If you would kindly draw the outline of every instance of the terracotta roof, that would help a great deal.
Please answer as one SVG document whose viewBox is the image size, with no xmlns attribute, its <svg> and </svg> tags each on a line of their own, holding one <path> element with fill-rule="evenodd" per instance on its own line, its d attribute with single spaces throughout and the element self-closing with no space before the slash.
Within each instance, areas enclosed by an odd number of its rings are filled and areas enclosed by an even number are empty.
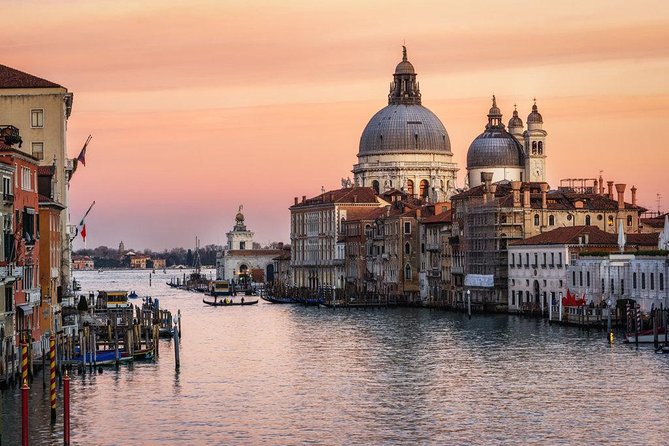
<svg viewBox="0 0 669 446">
<path fill-rule="evenodd" d="M 52 82 L 32 75 L 7 66 L 0 64 L 0 88 L 64 88 L 60 85 Z"/>
<path fill-rule="evenodd" d="M 367 220 L 372 221 L 377 219 L 386 215 L 388 206 L 383 206 L 385 207 L 371 208 L 351 209 L 347 211 L 347 217 L 346 222 L 367 221 Z"/>
<path fill-rule="evenodd" d="M 441 213 L 421 219 L 421 223 L 426 224 L 452 223 L 452 210 L 449 209 Z"/>
<path fill-rule="evenodd" d="M 373 188 L 368 187 L 354 187 L 350 188 L 344 188 L 325 192 L 315 197 L 307 199 L 303 202 L 291 206 L 291 208 L 330 203 L 335 203 L 339 204 L 346 203 L 356 203 L 369 204 L 378 203 L 378 199 Z"/>
<path fill-rule="evenodd" d="M 618 235 L 615 233 L 608 233 L 595 226 L 571 226 L 559 228 L 522 240 L 511 242 L 509 246 L 530 245 L 575 245 L 580 243 L 585 243 L 585 235 L 588 234 L 588 245 L 600 245 L 617 246 L 618 242 Z M 643 234 L 631 233 L 626 235 L 627 241 L 627 245 L 652 246 L 657 246 L 658 240 L 658 234 Z"/>
<path fill-rule="evenodd" d="M 549 190 L 546 195 L 547 201 L 547 209 L 552 210 L 571 210 L 582 209 L 594 211 L 617 210 L 618 206 L 617 199 L 612 199 L 605 195 L 586 193 L 579 193 L 567 192 L 559 190 Z M 496 183 L 497 187 L 495 194 L 495 198 L 499 201 L 499 205 L 503 207 L 513 207 L 513 192 L 509 181 L 501 181 Z M 530 205 L 532 209 L 541 209 L 541 193 L 539 187 L 540 183 L 522 183 L 520 195 L 521 207 L 523 206 L 524 190 L 530 188 Z M 452 197 L 452 201 L 464 200 L 469 198 L 478 197 L 483 197 L 484 191 L 484 185 L 480 185 L 460 193 Z M 625 209 L 630 210 L 645 211 L 645 208 L 635 205 L 629 203 L 625 203 Z M 581 208 L 575 205 L 580 202 Z"/>
</svg>

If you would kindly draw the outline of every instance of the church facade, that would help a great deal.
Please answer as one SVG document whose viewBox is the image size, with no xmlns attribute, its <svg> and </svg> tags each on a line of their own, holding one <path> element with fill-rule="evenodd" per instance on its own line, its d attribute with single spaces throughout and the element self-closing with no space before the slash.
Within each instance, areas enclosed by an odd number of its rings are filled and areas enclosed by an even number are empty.
<svg viewBox="0 0 669 446">
<path fill-rule="evenodd" d="M 274 279 L 274 258 L 282 253 L 281 249 L 260 248 L 253 240 L 254 233 L 248 230 L 245 224 L 245 219 L 241 205 L 235 219 L 234 229 L 226 233 L 227 244 L 223 250 L 218 253 L 216 263 L 216 280 L 227 280 L 234 283 L 252 283 L 269 282 Z"/>
</svg>

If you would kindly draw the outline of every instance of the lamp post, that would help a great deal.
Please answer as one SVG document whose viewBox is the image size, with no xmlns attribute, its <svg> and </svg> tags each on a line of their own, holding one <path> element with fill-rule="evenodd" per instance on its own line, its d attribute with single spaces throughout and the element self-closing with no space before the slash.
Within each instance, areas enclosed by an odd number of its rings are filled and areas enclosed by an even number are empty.
<svg viewBox="0 0 669 446">
<path fill-rule="evenodd" d="M 559 299 L 558 303 L 559 311 L 559 321 L 562 322 L 562 311 L 563 313 L 562 306 L 562 299 L 563 293 L 561 292 L 559 292 Z"/>
<path fill-rule="evenodd" d="M 467 295 L 467 302 L 468 314 L 468 318 L 471 319 L 471 292 L 469 289 L 466 291 Z"/>
</svg>

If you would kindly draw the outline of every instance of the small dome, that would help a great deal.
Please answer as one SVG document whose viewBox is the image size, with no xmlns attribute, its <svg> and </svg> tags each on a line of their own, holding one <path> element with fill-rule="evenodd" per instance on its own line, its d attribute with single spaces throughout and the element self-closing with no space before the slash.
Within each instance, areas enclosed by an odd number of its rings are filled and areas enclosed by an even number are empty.
<svg viewBox="0 0 669 446">
<path fill-rule="evenodd" d="M 510 120 L 508 124 L 508 128 L 517 127 L 523 128 L 523 121 L 519 118 L 518 113 L 516 109 L 514 109 L 512 118 Z"/>
<path fill-rule="evenodd" d="M 244 220 L 244 215 L 240 212 L 238 212 L 235 218 L 237 222 L 245 221 Z"/>
<path fill-rule="evenodd" d="M 543 120 L 542 116 L 538 111 L 538 109 L 536 103 L 536 99 L 535 102 L 532 107 L 532 112 L 528 115 L 527 122 L 529 124 L 533 123 L 537 123 L 542 124 Z"/>
<path fill-rule="evenodd" d="M 512 135 L 502 128 L 496 127 L 491 127 L 472 141 L 467 154 L 467 168 L 492 167 L 524 167 L 524 158 L 522 146 L 518 142 Z"/>
<path fill-rule="evenodd" d="M 412 64 L 407 60 L 403 60 L 397 65 L 395 70 L 395 74 L 415 74 L 415 70 Z"/>
<path fill-rule="evenodd" d="M 489 110 L 488 117 L 495 117 L 499 116 L 501 119 L 502 114 L 496 103 L 496 97 L 494 94 L 492 97 L 492 106 Z"/>
</svg>

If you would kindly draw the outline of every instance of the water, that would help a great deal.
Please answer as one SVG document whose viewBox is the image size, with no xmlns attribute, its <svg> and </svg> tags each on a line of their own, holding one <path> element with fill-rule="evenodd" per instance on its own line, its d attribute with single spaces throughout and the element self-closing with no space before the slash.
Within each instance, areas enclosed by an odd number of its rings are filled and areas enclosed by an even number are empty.
<svg viewBox="0 0 669 446">
<path fill-rule="evenodd" d="M 181 309 L 183 320 L 181 370 L 175 373 L 172 341 L 161 341 L 161 357 L 156 363 L 138 363 L 92 376 L 74 376 L 72 382 L 72 444 L 88 445 L 315 444 L 574 444 L 651 445 L 667 443 L 668 377 L 669 355 L 655 355 L 651 349 L 606 344 L 603 333 L 547 325 L 541 321 L 510 316 L 472 316 L 419 309 L 335 310 L 261 303 L 252 307 L 204 307 L 199 294 L 173 290 L 163 283 L 171 276 L 158 271 L 149 289 L 148 271 L 80 272 L 76 275 L 84 290 L 125 289 L 160 298 L 162 308 Z M 62 444 L 62 405 L 59 399 L 58 425 L 50 428 L 48 393 L 42 390 L 41 373 L 31 386 L 31 444 Z M 5 392 L 2 398 L 2 444 L 20 444 L 20 392 L 16 389 Z"/>
</svg>

